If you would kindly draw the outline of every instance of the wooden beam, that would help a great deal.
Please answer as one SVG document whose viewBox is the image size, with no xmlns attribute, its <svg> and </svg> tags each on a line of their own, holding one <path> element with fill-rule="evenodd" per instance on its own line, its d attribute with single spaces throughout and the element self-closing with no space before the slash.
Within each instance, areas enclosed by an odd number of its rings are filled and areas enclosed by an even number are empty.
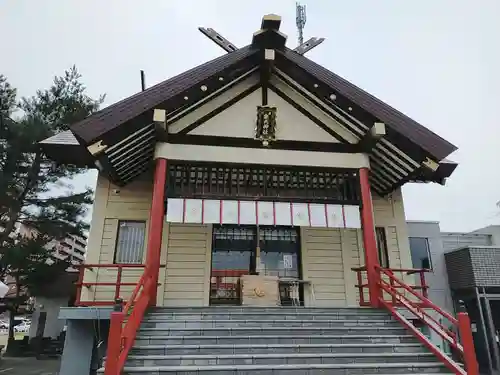
<svg viewBox="0 0 500 375">
<path fill-rule="evenodd" d="M 326 38 L 311 37 L 313 38 L 311 38 L 294 49 L 294 51 L 298 53 L 299 55 L 303 55 L 314 48 L 321 44 L 325 39 Z"/>
<path fill-rule="evenodd" d="M 273 149 L 299 151 L 307 151 L 333 153 L 355 154 L 359 151 L 354 144 L 323 142 L 280 140 L 278 139 L 272 142 L 266 147 L 263 146 L 261 141 L 249 138 L 217 136 L 195 135 L 176 133 L 171 133 L 169 136 L 169 143 L 174 144 L 186 144 L 225 147 L 234 147 L 264 149 Z"/>
<path fill-rule="evenodd" d="M 279 30 L 281 23 L 281 16 L 274 14 L 268 14 L 263 16 L 261 24 L 261 29 L 264 29 Z"/>
<path fill-rule="evenodd" d="M 260 66 L 260 80 L 262 88 L 262 106 L 266 106 L 268 103 L 268 97 L 269 81 L 271 76 L 272 68 L 274 64 L 275 54 L 275 49 L 265 49 L 263 58 L 262 62 Z"/>
<path fill-rule="evenodd" d="M 376 122 L 362 138 L 358 141 L 357 145 L 362 152 L 370 153 L 382 137 L 384 137 L 386 134 L 385 124 L 380 122 Z"/>
<path fill-rule="evenodd" d="M 258 49 L 278 49 L 283 50 L 287 39 L 287 35 L 283 33 L 278 30 L 270 29 L 260 29 L 253 34 L 252 42 L 252 46 Z"/>
<path fill-rule="evenodd" d="M 210 28 L 199 27 L 198 30 L 204 34 L 204 35 L 215 43 L 227 52 L 229 53 L 238 50 L 238 48 L 232 43 L 217 32 L 214 29 Z"/>
<path fill-rule="evenodd" d="M 94 157 L 98 155 L 104 151 L 108 148 L 108 145 L 104 144 L 103 141 L 104 140 L 100 140 L 88 146 L 87 149 L 91 154 Z"/>
<path fill-rule="evenodd" d="M 439 167 L 439 163 L 433 160 L 428 157 L 426 157 L 426 159 L 422 162 L 422 166 L 431 172 L 436 172 Z"/>
<path fill-rule="evenodd" d="M 153 118 L 153 122 L 155 126 L 155 130 L 158 138 L 164 141 L 168 141 L 168 132 L 167 121 L 166 110 L 162 109 L 154 109 Z"/>
</svg>

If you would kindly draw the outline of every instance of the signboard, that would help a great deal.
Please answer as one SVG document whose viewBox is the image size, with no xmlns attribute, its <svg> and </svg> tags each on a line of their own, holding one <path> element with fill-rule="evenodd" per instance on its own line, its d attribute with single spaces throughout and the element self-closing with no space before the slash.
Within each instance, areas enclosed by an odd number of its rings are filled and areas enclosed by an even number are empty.
<svg viewBox="0 0 500 375">
<path fill-rule="evenodd" d="M 293 256 L 290 254 L 284 254 L 283 257 L 283 263 L 284 269 L 292 269 L 293 267 Z"/>
</svg>

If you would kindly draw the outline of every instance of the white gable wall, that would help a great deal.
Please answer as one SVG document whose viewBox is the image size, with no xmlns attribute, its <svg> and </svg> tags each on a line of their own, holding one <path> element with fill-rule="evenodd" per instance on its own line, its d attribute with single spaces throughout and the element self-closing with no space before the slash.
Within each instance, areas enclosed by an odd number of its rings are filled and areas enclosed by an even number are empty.
<svg viewBox="0 0 500 375">
<path fill-rule="evenodd" d="M 262 89 L 260 88 L 191 131 L 187 134 L 198 135 L 245 138 L 254 139 L 257 108 L 262 102 Z M 275 93 L 268 89 L 268 104 L 277 108 L 277 139 L 286 140 L 339 143 L 339 141 L 300 112 Z M 184 129 L 194 122 L 258 83 L 258 75 L 252 76 L 180 119 L 169 124 L 170 133 L 176 133 Z M 334 131 L 350 142 L 354 144 L 358 140 L 337 122 L 311 103 L 302 97 L 290 87 L 281 83 L 278 79 L 273 79 L 273 83 L 283 92 Z"/>
<path fill-rule="evenodd" d="M 188 134 L 219 136 L 249 138 L 254 138 L 257 108 L 262 102 L 262 89 L 259 89 L 213 118 L 209 120 Z M 277 127 L 276 138 L 280 140 L 289 140 L 321 142 L 339 142 L 335 138 L 317 125 L 301 113 L 272 91 L 268 91 L 268 104 L 277 108 Z"/>
</svg>

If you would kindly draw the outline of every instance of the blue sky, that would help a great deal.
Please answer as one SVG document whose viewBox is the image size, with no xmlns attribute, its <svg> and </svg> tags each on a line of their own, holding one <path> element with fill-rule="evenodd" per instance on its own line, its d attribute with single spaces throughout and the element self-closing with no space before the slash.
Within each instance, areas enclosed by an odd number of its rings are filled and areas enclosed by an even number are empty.
<svg viewBox="0 0 500 375">
<path fill-rule="evenodd" d="M 450 157 L 461 164 L 445 188 L 438 185 L 406 185 L 404 192 L 407 218 L 415 220 L 439 220 L 443 229 L 453 231 L 470 230 L 489 224 L 500 223 L 500 210 L 495 205 L 500 199 L 500 154 L 496 107 L 500 100 L 500 73 L 496 67 L 500 66 L 500 24 L 496 23 L 496 15 L 500 14 L 500 2 L 496 0 L 385 0 L 317 1 L 305 1 L 308 10 L 305 37 L 318 36 L 327 38 L 323 45 L 308 53 L 309 57 L 392 105 L 458 146 L 459 150 Z M 295 2 L 282 0 L 245 2 L 220 0 L 204 1 L 172 1 L 150 0 L 142 2 L 127 0 L 48 0 L 44 1 L 4 0 L 0 2 L 0 31 L 3 36 L 0 70 L 19 91 L 20 95 L 31 95 L 39 88 L 47 87 L 54 76 L 76 63 L 92 96 L 107 93 L 106 106 L 140 90 L 139 70 L 145 69 L 147 85 L 154 84 L 217 56 L 224 52 L 198 32 L 197 26 L 212 27 L 238 46 L 250 43 L 252 33 L 258 29 L 263 14 L 276 13 L 283 17 L 282 31 L 289 35 L 288 47 L 296 46 Z M 75 180 L 75 188 L 95 184 L 95 173 L 91 172 Z"/>
</svg>

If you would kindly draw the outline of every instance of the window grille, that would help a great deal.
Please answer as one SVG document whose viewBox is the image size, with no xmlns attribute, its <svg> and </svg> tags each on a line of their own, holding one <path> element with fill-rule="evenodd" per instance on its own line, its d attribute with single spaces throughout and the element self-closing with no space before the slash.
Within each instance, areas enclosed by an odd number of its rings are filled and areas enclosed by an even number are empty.
<svg viewBox="0 0 500 375">
<path fill-rule="evenodd" d="M 145 241 L 146 221 L 119 221 L 117 241 L 115 252 L 115 259 L 114 263 L 119 264 L 142 264 L 143 260 Z"/>
</svg>

